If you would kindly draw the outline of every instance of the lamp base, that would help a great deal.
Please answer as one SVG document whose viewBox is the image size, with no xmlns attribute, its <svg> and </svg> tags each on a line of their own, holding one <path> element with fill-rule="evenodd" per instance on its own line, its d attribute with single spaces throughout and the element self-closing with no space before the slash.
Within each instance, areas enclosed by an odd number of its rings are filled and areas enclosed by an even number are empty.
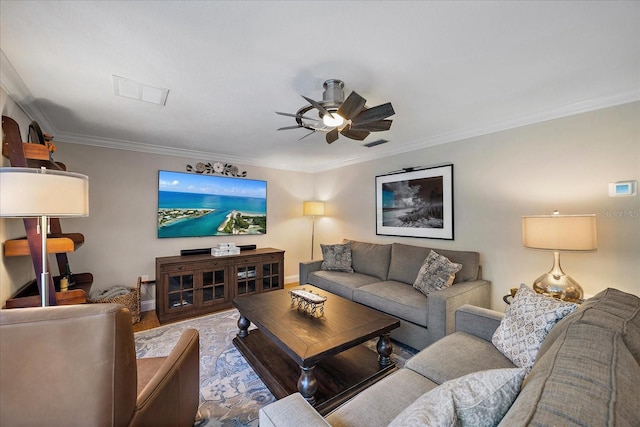
<svg viewBox="0 0 640 427">
<path fill-rule="evenodd" d="M 583 289 L 574 279 L 564 273 L 560 274 L 554 274 L 553 271 L 542 275 L 535 280 L 533 286 L 534 291 L 538 293 L 565 301 L 582 303 L 583 295 Z"/>
</svg>

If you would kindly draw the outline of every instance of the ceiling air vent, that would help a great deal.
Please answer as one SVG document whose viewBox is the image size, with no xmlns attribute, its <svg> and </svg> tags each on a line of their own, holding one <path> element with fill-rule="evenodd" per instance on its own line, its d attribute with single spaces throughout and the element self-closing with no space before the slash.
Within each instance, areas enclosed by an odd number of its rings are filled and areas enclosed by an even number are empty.
<svg viewBox="0 0 640 427">
<path fill-rule="evenodd" d="M 133 80 L 118 76 L 112 75 L 113 79 L 115 95 L 142 101 L 165 106 L 169 90 L 168 89 L 155 87 L 138 82 Z"/>
<path fill-rule="evenodd" d="M 375 141 L 373 141 L 362 145 L 369 148 L 382 144 L 389 142 L 389 141 L 384 139 L 380 139 Z"/>
</svg>

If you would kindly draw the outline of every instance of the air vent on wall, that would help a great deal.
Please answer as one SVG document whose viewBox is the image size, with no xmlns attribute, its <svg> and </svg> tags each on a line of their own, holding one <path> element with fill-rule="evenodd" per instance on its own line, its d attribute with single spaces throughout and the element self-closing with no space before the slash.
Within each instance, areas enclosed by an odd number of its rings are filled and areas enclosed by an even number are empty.
<svg viewBox="0 0 640 427">
<path fill-rule="evenodd" d="M 142 101 L 165 106 L 169 90 L 164 88 L 155 87 L 122 77 L 114 75 L 112 75 L 115 95 Z"/>
<path fill-rule="evenodd" d="M 382 144 L 389 142 L 389 141 L 384 139 L 380 139 L 375 141 L 373 141 L 362 145 L 369 148 Z"/>
</svg>

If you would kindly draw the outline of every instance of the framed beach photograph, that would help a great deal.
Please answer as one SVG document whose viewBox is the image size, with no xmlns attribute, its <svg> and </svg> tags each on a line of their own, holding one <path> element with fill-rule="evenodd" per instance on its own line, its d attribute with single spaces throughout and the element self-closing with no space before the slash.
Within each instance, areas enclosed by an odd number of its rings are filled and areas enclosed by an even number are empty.
<svg viewBox="0 0 640 427">
<path fill-rule="evenodd" d="M 376 234 L 453 240 L 454 236 L 453 197 L 453 165 L 445 165 L 436 167 L 412 170 L 376 176 Z"/>
</svg>

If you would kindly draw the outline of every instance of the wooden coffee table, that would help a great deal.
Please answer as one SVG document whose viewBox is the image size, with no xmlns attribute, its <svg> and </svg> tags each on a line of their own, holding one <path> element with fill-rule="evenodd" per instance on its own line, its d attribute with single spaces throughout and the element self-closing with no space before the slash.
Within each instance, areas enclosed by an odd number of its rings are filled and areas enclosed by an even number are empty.
<svg viewBox="0 0 640 427">
<path fill-rule="evenodd" d="M 390 357 L 393 350 L 388 333 L 401 325 L 398 319 L 309 285 L 302 288 L 327 297 L 323 314 L 313 316 L 294 305 L 287 289 L 234 298 L 233 305 L 241 312 L 238 322 L 239 332 L 233 342 L 275 397 L 279 399 L 299 391 L 322 415 L 327 413 L 360 391 L 397 369 Z M 377 353 L 362 344 L 378 336 Z M 258 329 L 248 330 L 252 322 Z"/>
</svg>

